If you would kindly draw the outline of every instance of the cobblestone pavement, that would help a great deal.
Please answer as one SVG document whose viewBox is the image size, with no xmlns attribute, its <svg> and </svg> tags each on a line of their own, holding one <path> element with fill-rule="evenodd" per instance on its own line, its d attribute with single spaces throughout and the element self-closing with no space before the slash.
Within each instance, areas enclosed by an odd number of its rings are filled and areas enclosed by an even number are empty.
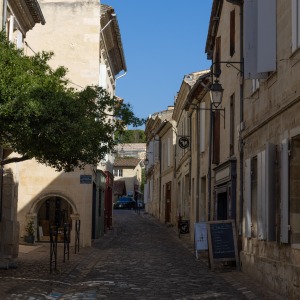
<svg viewBox="0 0 300 300">
<path fill-rule="evenodd" d="M 223 299 L 271 299 L 278 300 L 283 299 L 252 280 L 244 274 L 233 269 L 219 269 L 212 272 L 207 266 L 207 261 L 202 258 L 196 260 L 192 247 L 185 236 L 179 239 L 174 229 L 160 223 L 152 217 L 143 213 L 139 215 L 132 211 L 114 211 L 114 229 L 98 240 L 94 241 L 93 246 L 81 249 L 79 253 L 74 254 L 74 249 L 71 249 L 70 260 L 63 263 L 63 247 L 59 246 L 57 271 L 50 274 L 49 269 L 49 244 L 41 244 L 33 246 L 21 245 L 17 269 L 0 270 L 0 299 L 113 299 Z"/>
</svg>

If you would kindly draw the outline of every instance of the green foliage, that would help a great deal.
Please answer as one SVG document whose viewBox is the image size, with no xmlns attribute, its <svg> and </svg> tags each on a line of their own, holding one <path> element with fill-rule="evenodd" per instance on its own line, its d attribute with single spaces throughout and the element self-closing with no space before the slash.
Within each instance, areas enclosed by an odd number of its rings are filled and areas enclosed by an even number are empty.
<svg viewBox="0 0 300 300">
<path fill-rule="evenodd" d="M 34 225 L 34 221 L 33 220 L 29 220 L 29 221 L 26 226 L 25 229 L 28 235 L 30 236 L 34 235 L 35 231 Z"/>
<path fill-rule="evenodd" d="M 121 143 L 146 143 L 146 136 L 143 130 L 136 129 L 138 130 L 127 130 L 123 132 L 116 132 L 116 140 L 117 140 Z"/>
<path fill-rule="evenodd" d="M 9 147 L 20 154 L 22 158 L 15 158 L 4 161 L 2 164 L 34 158 L 39 162 L 55 168 L 59 171 L 71 171 L 77 167 L 81 168 L 88 164 L 97 164 L 108 151 L 112 151 L 116 143 L 113 137 L 116 131 L 123 133 L 126 125 L 141 126 L 145 121 L 134 116 L 131 106 L 119 101 L 116 97 L 111 97 L 104 89 L 94 86 L 89 86 L 79 91 L 68 86 L 68 81 L 65 77 L 67 70 L 63 67 L 52 70 L 48 63 L 54 53 L 43 52 L 29 57 L 9 43 L 2 31 L 0 38 L 0 144 Z"/>
</svg>

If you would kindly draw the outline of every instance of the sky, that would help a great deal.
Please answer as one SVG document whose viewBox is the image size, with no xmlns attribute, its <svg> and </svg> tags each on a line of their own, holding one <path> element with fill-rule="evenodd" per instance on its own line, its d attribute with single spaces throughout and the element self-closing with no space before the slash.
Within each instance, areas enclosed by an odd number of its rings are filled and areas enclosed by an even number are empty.
<svg viewBox="0 0 300 300">
<path fill-rule="evenodd" d="M 147 118 L 153 113 L 165 110 L 170 106 L 174 105 L 174 99 L 181 86 L 184 76 L 191 73 L 207 69 L 210 67 L 211 62 L 207 60 L 205 49 L 212 3 L 212 0 L 128 0 L 101 0 L 101 4 L 107 4 L 115 9 L 120 29 L 127 70 L 127 74 L 116 81 L 116 95 L 124 99 L 126 103 L 130 103 L 136 116 L 142 118 Z"/>
</svg>

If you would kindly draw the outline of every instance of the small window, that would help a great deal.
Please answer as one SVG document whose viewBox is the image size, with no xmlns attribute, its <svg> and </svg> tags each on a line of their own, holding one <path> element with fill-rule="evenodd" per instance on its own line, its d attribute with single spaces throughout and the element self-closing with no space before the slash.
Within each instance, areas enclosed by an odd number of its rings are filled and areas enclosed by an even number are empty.
<svg viewBox="0 0 300 300">
<path fill-rule="evenodd" d="M 114 176 L 117 177 L 122 177 L 123 175 L 123 169 L 114 169 Z"/>
<path fill-rule="evenodd" d="M 252 79 L 252 93 L 256 92 L 259 88 L 260 84 L 260 83 L 259 79 Z"/>
</svg>

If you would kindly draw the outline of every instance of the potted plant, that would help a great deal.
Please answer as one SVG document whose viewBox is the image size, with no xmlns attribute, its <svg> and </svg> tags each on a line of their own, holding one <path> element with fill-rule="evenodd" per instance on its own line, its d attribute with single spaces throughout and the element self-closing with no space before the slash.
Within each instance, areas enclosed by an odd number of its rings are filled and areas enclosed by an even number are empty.
<svg viewBox="0 0 300 300">
<path fill-rule="evenodd" d="M 27 232 L 27 236 L 25 236 L 25 241 L 28 243 L 34 243 L 34 235 L 35 231 L 34 222 L 33 220 L 30 220 L 27 224 L 25 228 L 26 232 Z"/>
</svg>

